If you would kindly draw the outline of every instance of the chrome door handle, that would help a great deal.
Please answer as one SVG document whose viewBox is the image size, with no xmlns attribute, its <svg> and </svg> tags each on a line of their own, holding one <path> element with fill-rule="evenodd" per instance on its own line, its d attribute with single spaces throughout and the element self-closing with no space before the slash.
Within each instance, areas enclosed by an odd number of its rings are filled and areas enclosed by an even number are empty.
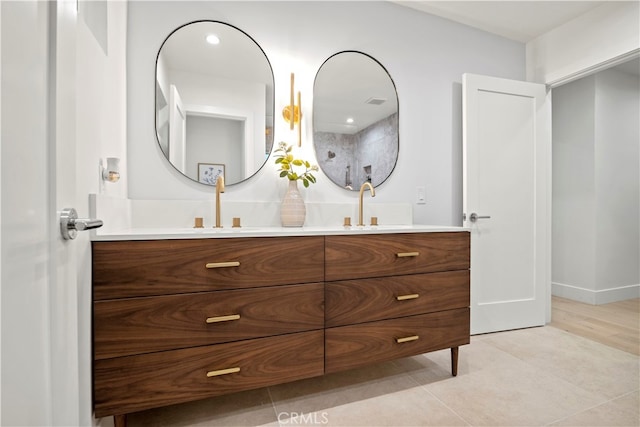
<svg viewBox="0 0 640 427">
<path fill-rule="evenodd" d="M 98 228 L 103 225 L 103 221 L 98 219 L 90 219 L 78 218 L 76 210 L 73 208 L 66 208 L 61 212 L 60 219 L 60 228 L 62 236 L 65 240 L 71 240 L 75 239 L 77 235 L 77 231 L 81 231 Z"/>
<path fill-rule="evenodd" d="M 469 219 L 471 222 L 475 222 L 479 219 L 488 219 L 492 217 L 488 216 L 481 216 L 474 212 L 470 214 Z"/>
</svg>

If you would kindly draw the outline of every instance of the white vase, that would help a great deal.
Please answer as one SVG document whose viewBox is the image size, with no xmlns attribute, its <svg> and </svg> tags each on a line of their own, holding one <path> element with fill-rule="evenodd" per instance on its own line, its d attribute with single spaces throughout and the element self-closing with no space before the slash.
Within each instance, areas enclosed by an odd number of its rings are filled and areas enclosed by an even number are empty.
<svg viewBox="0 0 640 427">
<path fill-rule="evenodd" d="M 298 189 L 297 180 L 290 181 L 289 179 L 288 188 L 281 205 L 281 222 L 283 227 L 302 227 L 304 223 L 306 215 L 306 209 L 304 201 Z"/>
</svg>

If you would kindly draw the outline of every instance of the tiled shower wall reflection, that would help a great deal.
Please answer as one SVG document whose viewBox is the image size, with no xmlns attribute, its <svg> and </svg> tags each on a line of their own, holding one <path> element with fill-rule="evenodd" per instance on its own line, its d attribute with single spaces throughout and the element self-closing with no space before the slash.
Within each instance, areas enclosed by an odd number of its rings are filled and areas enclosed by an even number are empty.
<svg viewBox="0 0 640 427">
<path fill-rule="evenodd" d="M 326 175 L 335 183 L 342 187 L 350 187 L 354 190 L 358 190 L 363 183 L 369 179 L 374 186 L 381 184 L 391 173 L 395 165 L 398 154 L 398 114 L 395 113 L 381 120 L 354 134 L 342 134 L 326 132 L 314 132 L 314 142 L 318 163 Z"/>
</svg>

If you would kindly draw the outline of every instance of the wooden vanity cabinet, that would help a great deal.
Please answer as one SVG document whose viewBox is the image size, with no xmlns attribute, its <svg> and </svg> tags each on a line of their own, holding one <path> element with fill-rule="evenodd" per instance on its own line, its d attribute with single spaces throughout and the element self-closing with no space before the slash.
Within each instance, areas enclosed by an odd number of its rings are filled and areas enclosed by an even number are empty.
<svg viewBox="0 0 640 427">
<path fill-rule="evenodd" d="M 324 281 L 324 241 L 322 236 L 303 236 L 299 237 L 236 238 L 93 242 L 93 293 L 96 300 L 248 288 Z"/>
<path fill-rule="evenodd" d="M 325 283 L 325 327 L 343 326 L 358 323 L 400 317 L 469 306 L 469 269 L 458 271 L 408 275 L 329 282 Z"/>
<path fill-rule="evenodd" d="M 324 238 L 320 236 L 252 238 L 93 242 L 93 290 L 94 408 L 96 417 L 121 414 L 322 375 L 324 370 Z"/>
<path fill-rule="evenodd" d="M 94 361 L 95 407 L 96 417 L 122 414 L 246 390 L 264 387 L 311 377 L 323 375 L 323 330 L 306 332 L 213 345 L 211 345 Z"/>
<path fill-rule="evenodd" d="M 96 359 L 101 359 L 140 354 L 173 349 L 228 342 L 324 328 L 324 314 L 322 302 L 324 298 L 324 286 L 321 282 L 303 285 L 290 285 L 223 291 L 97 301 L 94 304 L 94 317 L 101 320 L 95 323 L 94 355 Z M 235 320 L 228 316 L 239 316 Z"/>
<path fill-rule="evenodd" d="M 434 233 L 325 236 L 325 374 L 404 357 L 449 348 L 452 353 L 452 373 L 456 376 L 458 347 L 469 343 L 470 323 L 470 290 L 469 285 L 470 249 L 470 235 L 466 232 Z"/>
<path fill-rule="evenodd" d="M 96 418 L 115 414 L 117 426 L 126 424 L 126 413 L 240 391 L 263 387 L 451 347 L 452 371 L 456 375 L 458 347 L 469 342 L 469 232 L 435 232 L 429 233 L 197 239 L 138 241 L 93 241 L 93 334 L 94 408 Z"/>
<path fill-rule="evenodd" d="M 435 232 L 429 233 L 384 234 L 374 235 L 337 235 L 325 236 L 325 281 L 330 282 L 339 280 L 394 276 L 447 271 L 468 270 L 470 266 L 470 238 L 468 232 Z"/>
</svg>

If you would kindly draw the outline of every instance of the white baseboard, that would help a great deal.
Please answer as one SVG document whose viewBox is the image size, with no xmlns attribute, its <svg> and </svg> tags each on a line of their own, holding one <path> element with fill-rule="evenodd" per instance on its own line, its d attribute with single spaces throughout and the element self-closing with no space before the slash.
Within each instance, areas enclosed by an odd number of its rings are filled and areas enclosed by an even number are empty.
<svg viewBox="0 0 640 427">
<path fill-rule="evenodd" d="M 593 290 L 560 283 L 552 282 L 552 295 L 577 301 L 593 305 L 598 305 L 635 298 L 640 298 L 640 284 L 631 285 L 599 290 Z"/>
</svg>

